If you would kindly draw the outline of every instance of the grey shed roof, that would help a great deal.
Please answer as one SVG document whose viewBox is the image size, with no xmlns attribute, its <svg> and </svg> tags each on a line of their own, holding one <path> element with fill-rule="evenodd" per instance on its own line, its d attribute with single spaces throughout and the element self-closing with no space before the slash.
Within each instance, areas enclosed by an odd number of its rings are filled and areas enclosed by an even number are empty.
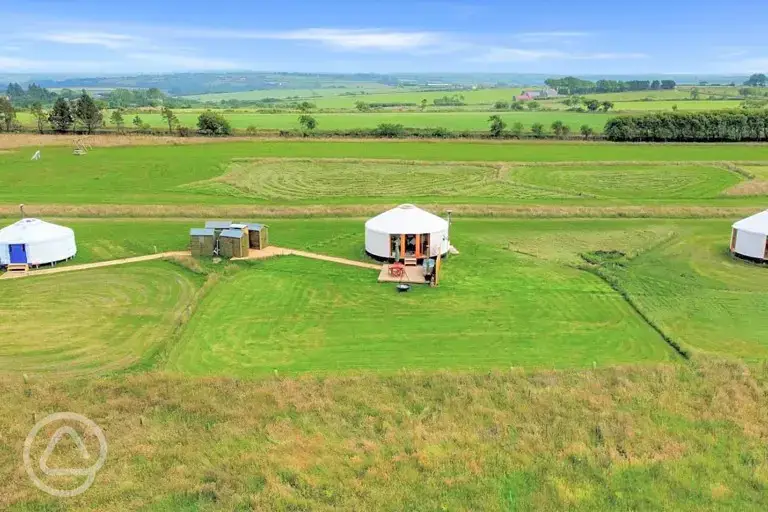
<svg viewBox="0 0 768 512">
<path fill-rule="evenodd" d="M 231 224 L 230 228 L 237 229 L 242 229 L 247 227 L 247 224 L 238 223 L 235 223 Z"/>
<path fill-rule="evenodd" d="M 226 221 L 224 220 L 215 220 L 213 221 L 206 221 L 205 226 L 206 228 L 221 229 L 227 229 L 231 226 L 232 222 L 231 220 Z"/>
<path fill-rule="evenodd" d="M 220 235 L 221 237 L 234 238 L 242 238 L 244 235 L 243 231 L 238 229 L 227 229 L 222 231 Z"/>
<path fill-rule="evenodd" d="M 191 228 L 190 231 L 190 235 L 193 236 L 212 236 L 216 233 L 214 233 L 214 229 L 204 228 Z"/>
<path fill-rule="evenodd" d="M 249 230 L 258 231 L 262 229 L 265 225 L 256 223 L 248 223 L 247 226 Z"/>
</svg>

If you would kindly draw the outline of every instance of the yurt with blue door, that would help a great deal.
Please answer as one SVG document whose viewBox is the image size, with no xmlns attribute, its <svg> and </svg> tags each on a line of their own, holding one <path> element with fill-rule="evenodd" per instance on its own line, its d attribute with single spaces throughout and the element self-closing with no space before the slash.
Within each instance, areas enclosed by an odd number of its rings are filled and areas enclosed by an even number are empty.
<svg viewBox="0 0 768 512">
<path fill-rule="evenodd" d="M 0 230 L 0 265 L 16 264 L 34 266 L 50 264 L 69 259 L 75 256 L 77 250 L 74 233 L 72 229 L 33 218 L 23 218 L 17 222 Z"/>
</svg>

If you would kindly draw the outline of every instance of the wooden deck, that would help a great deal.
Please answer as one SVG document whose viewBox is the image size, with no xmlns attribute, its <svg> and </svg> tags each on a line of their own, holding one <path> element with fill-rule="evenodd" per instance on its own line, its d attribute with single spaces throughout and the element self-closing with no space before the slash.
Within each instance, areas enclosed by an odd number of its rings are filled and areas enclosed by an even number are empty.
<svg viewBox="0 0 768 512">
<path fill-rule="evenodd" d="M 406 266 L 404 274 L 402 277 L 396 277 L 389 275 L 389 264 L 383 264 L 378 280 L 380 282 L 386 282 L 418 284 L 427 284 L 425 281 L 423 266 L 419 265 L 417 266 Z"/>
</svg>

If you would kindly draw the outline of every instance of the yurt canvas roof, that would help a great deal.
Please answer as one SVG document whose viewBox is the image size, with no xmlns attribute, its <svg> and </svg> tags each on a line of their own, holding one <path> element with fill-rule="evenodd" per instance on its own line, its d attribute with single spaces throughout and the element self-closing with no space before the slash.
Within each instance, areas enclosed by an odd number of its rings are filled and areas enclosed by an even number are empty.
<svg viewBox="0 0 768 512">
<path fill-rule="evenodd" d="M 403 204 L 385 212 L 367 221 L 365 225 L 366 229 L 382 233 L 395 234 L 411 234 L 432 233 L 448 229 L 448 222 L 442 218 L 410 204 Z"/>
<path fill-rule="evenodd" d="M 741 220 L 733 224 L 733 228 L 740 230 L 758 234 L 768 235 L 768 210 L 764 211 Z"/>
<path fill-rule="evenodd" d="M 46 222 L 39 219 L 31 218 L 24 218 L 11 225 L 0 230 L 0 243 L 7 244 L 28 244 L 62 239 L 73 236 L 73 231 L 69 228 Z"/>
</svg>

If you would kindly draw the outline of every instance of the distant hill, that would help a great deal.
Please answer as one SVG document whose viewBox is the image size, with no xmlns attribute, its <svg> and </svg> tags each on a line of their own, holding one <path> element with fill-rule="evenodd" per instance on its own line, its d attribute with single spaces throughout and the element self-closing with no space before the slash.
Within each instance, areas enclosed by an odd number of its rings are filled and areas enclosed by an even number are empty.
<svg viewBox="0 0 768 512">
<path fill-rule="evenodd" d="M 353 89 L 395 86 L 408 87 L 443 87 L 479 85 L 505 87 L 542 85 L 547 78 L 564 76 L 555 74 L 490 73 L 373 74 L 369 73 L 351 74 L 284 73 L 264 72 L 239 72 L 207 73 L 182 73 L 146 75 L 87 77 L 44 74 L 0 74 L 0 84 L 15 82 L 25 85 L 34 82 L 43 87 L 56 89 L 65 88 L 77 89 L 150 88 L 155 87 L 175 96 L 237 92 L 257 90 L 312 89 Z M 648 75 L 579 75 L 579 78 L 594 80 L 598 79 L 629 80 L 669 79 L 681 84 L 697 84 L 703 81 L 717 84 L 742 83 L 747 77 L 743 75 L 726 76 L 722 75 Z"/>
</svg>

